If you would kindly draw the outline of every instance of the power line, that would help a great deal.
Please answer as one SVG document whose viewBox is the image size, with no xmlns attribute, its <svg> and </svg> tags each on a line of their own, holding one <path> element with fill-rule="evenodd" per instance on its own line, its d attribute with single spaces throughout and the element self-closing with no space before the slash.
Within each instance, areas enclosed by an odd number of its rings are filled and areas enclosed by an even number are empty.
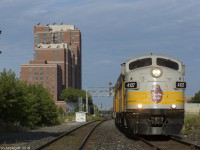
<svg viewBox="0 0 200 150">
<path fill-rule="evenodd" d="M 107 87 L 88 87 L 87 90 L 89 94 L 93 97 L 110 97 L 114 96 L 114 87 L 112 87 L 112 83 L 110 82 L 109 81 L 109 86 Z"/>
</svg>

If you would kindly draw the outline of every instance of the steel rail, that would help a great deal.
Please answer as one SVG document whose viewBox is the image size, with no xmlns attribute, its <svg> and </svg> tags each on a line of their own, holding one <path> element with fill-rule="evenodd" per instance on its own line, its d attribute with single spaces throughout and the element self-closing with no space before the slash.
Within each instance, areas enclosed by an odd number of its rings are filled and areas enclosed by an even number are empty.
<svg viewBox="0 0 200 150">
<path fill-rule="evenodd" d="M 169 138 L 170 140 L 189 147 L 192 149 L 198 149 L 199 150 L 200 148 L 200 146 L 194 144 L 189 142 L 184 141 L 179 137 L 173 136 L 169 136 Z M 153 143 L 155 142 L 151 142 L 139 136 L 137 136 L 137 138 L 148 145 L 156 150 L 161 150 L 163 149 L 158 147 L 160 146 L 157 146 Z M 158 140 L 157 142 L 159 142 Z"/>
<path fill-rule="evenodd" d="M 88 140 L 90 136 L 93 132 L 99 125 L 105 121 L 107 120 L 104 120 L 98 123 L 98 124 L 93 127 L 93 128 L 87 135 L 83 141 L 78 149 L 81 150 L 82 150 L 87 142 L 87 140 Z"/>
<path fill-rule="evenodd" d="M 92 123 L 96 122 L 97 121 L 92 121 L 85 124 L 81 125 L 80 126 L 69 131 L 64 133 L 50 141 L 35 149 L 37 150 L 41 150 L 53 143 L 57 141 L 63 137 L 70 134 L 71 133 L 83 127 Z"/>
<path fill-rule="evenodd" d="M 154 145 L 152 143 L 147 140 L 146 140 L 143 138 L 139 136 L 137 138 L 145 143 L 156 150 L 161 150 L 161 149 Z"/>
<path fill-rule="evenodd" d="M 174 136 L 170 136 L 170 139 L 185 145 L 189 146 L 194 149 L 200 149 L 200 146 L 196 145 L 195 144 L 184 141 L 179 137 Z"/>
</svg>

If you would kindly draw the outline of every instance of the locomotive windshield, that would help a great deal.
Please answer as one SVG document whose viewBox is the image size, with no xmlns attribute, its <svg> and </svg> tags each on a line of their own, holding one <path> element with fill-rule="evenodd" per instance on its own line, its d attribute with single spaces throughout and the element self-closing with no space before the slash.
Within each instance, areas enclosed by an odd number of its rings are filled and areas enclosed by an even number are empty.
<svg viewBox="0 0 200 150">
<path fill-rule="evenodd" d="M 142 59 L 139 59 L 130 63 L 129 66 L 129 70 L 131 70 L 143 67 L 152 65 L 152 59 L 150 58 L 146 58 Z"/>
<path fill-rule="evenodd" d="M 179 68 L 179 67 L 178 63 L 175 62 L 169 59 L 159 58 L 157 58 L 157 65 L 166 67 L 176 70 L 180 69 Z"/>
</svg>

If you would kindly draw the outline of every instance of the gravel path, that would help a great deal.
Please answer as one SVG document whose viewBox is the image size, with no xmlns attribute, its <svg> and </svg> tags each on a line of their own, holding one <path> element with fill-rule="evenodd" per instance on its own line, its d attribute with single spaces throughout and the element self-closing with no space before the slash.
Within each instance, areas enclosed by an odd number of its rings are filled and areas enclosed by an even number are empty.
<svg viewBox="0 0 200 150">
<path fill-rule="evenodd" d="M 147 150 L 147 149 L 149 150 L 149 147 L 144 144 L 140 141 L 127 138 L 126 136 L 115 127 L 114 120 L 103 122 L 101 126 L 97 127 L 97 128 L 90 138 L 90 142 L 88 144 L 87 142 L 87 147 L 84 148 L 84 150 Z"/>
<path fill-rule="evenodd" d="M 185 141 L 187 141 L 199 146 L 200 146 L 200 130 L 196 130 L 194 131 L 192 132 L 194 133 L 190 133 L 192 134 L 185 136 L 187 135 L 183 136 L 182 135 L 182 139 Z"/>
<path fill-rule="evenodd" d="M 89 146 L 84 149 L 88 150 L 149 150 L 149 147 L 142 142 L 137 140 L 128 138 L 116 128 L 113 120 L 111 120 L 104 123 L 99 127 L 97 129 L 90 139 L 91 139 L 89 144 L 86 144 Z M 191 134 L 193 135 L 183 137 L 183 140 L 199 145 L 200 143 L 200 132 L 196 131 L 195 134 Z"/>
<path fill-rule="evenodd" d="M 48 142 L 57 137 L 63 133 L 71 130 L 78 126 L 79 126 L 85 123 L 79 123 L 72 121 L 68 121 L 70 122 L 63 123 L 63 124 L 50 127 L 46 127 L 35 130 L 32 130 L 27 132 L 2 135 L 0 135 L 0 150 L 33 150 Z"/>
</svg>

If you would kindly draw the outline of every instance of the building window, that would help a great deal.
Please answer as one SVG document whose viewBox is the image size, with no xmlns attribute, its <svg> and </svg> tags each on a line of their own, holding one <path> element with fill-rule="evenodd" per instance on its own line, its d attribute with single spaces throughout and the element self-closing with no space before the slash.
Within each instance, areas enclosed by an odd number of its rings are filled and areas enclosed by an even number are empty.
<svg viewBox="0 0 200 150">
<path fill-rule="evenodd" d="M 43 75 L 43 67 L 40 67 L 40 75 Z"/>
<path fill-rule="evenodd" d="M 60 32 L 58 32 L 57 37 L 58 35 L 57 42 L 60 43 Z"/>
<path fill-rule="evenodd" d="M 47 37 L 45 32 L 44 34 L 43 32 L 43 36 L 42 43 L 46 43 L 46 37 Z"/>
<path fill-rule="evenodd" d="M 29 75 L 32 75 L 32 68 L 29 68 Z"/>
<path fill-rule="evenodd" d="M 64 32 L 62 32 L 62 42 L 64 42 Z"/>
<path fill-rule="evenodd" d="M 52 68 L 52 76 L 54 76 L 55 68 Z"/>
<path fill-rule="evenodd" d="M 52 35 L 52 40 L 53 44 L 59 43 L 57 41 L 57 35 L 58 34 L 54 33 Z"/>
<path fill-rule="evenodd" d="M 49 73 L 49 68 L 46 68 L 46 74 L 48 77 Z"/>
<path fill-rule="evenodd" d="M 36 68 L 35 66 L 34 71 L 37 72 L 38 70 L 37 66 Z"/>
<path fill-rule="evenodd" d="M 71 43 L 73 48 L 74 46 L 74 40 L 75 42 L 74 38 L 75 40 L 74 33 L 75 32 L 72 32 L 71 37 Z"/>
<path fill-rule="evenodd" d="M 39 33 L 36 33 L 35 36 L 35 43 L 36 45 L 39 44 Z"/>
</svg>

